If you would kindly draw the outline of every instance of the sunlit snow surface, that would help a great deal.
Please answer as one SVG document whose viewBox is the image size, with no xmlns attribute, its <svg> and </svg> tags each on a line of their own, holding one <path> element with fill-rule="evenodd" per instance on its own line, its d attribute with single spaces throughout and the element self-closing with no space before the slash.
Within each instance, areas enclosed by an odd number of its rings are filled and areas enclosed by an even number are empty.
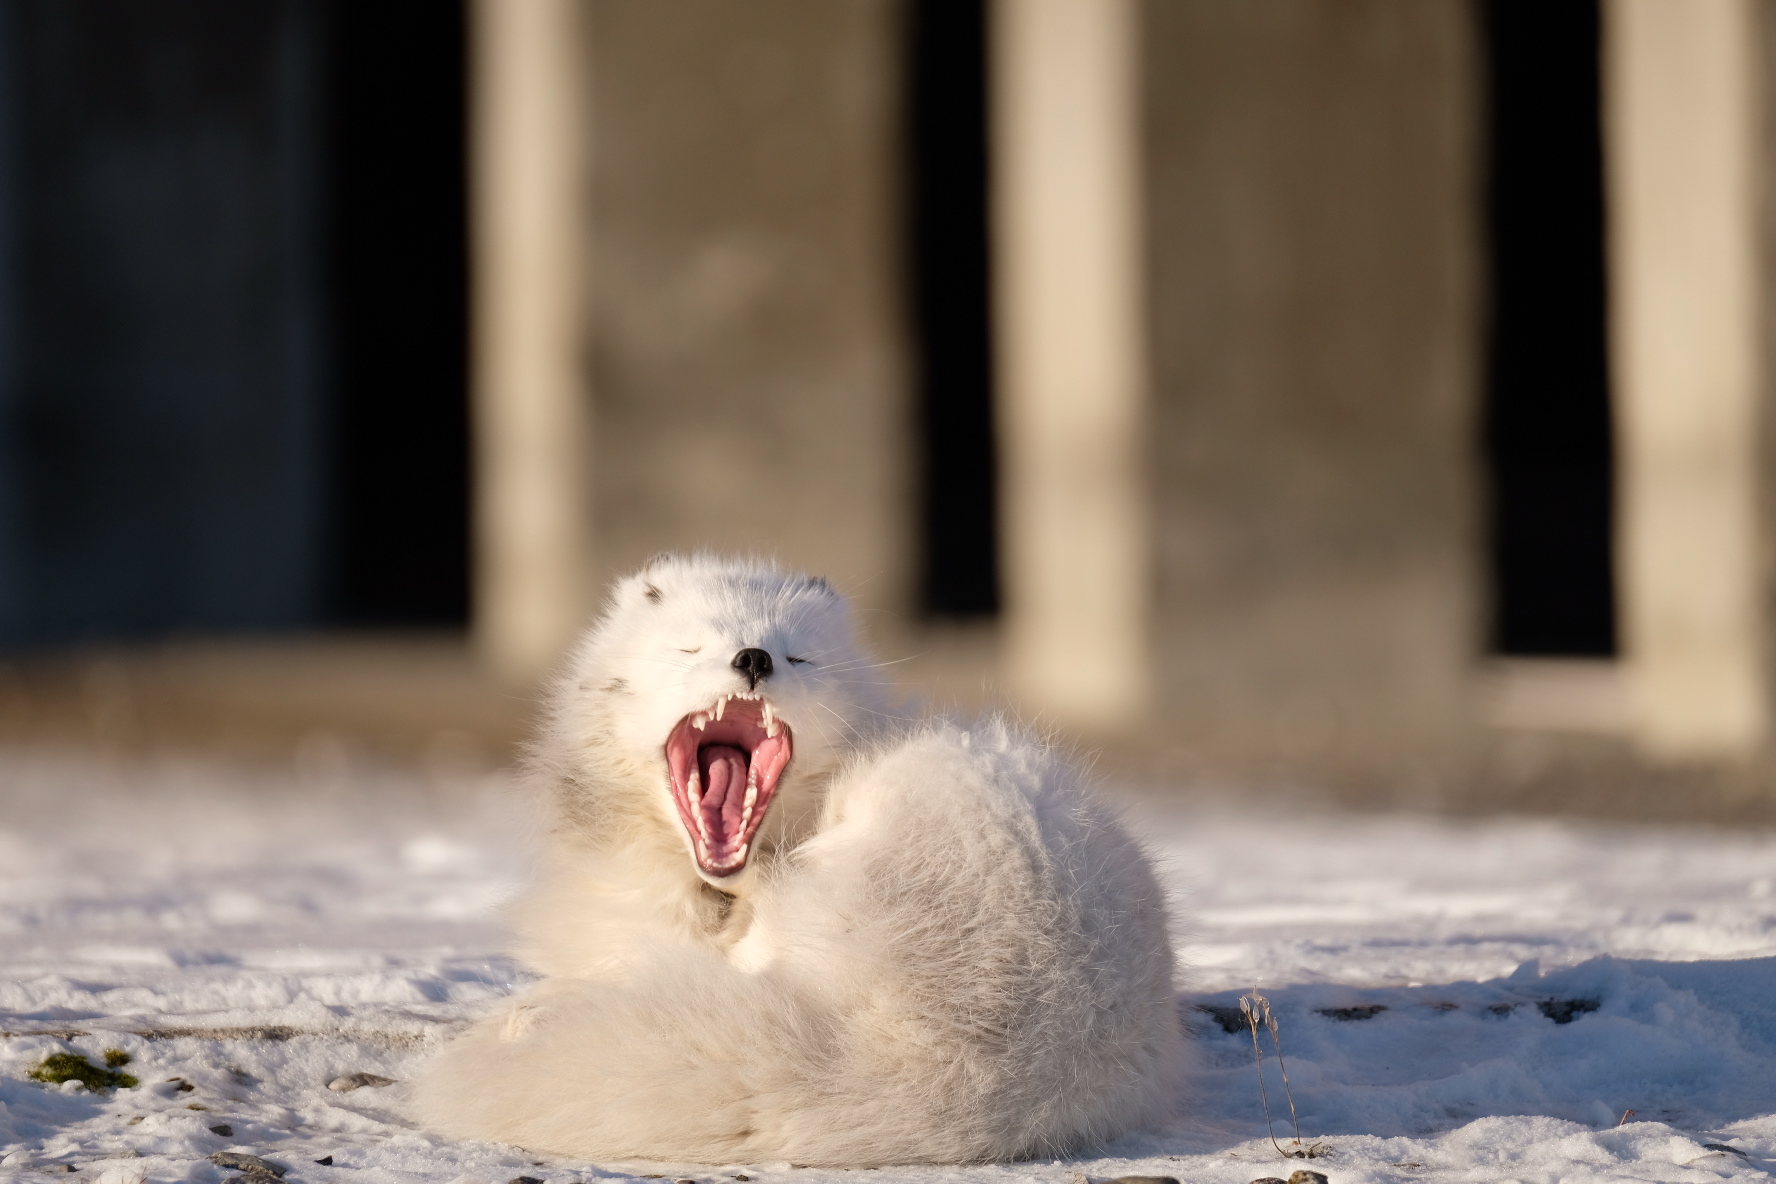
<svg viewBox="0 0 1776 1184">
<path fill-rule="evenodd" d="M 1704 1181 L 1763 1177 L 1776 1163 L 1776 835 L 1504 821 L 1476 824 L 1416 818 L 1294 813 L 1281 806 L 1190 805 L 1145 798 L 1131 809 L 1181 900 L 1196 1067 L 1186 1120 L 1069 1161 L 881 1171 L 880 1181 L 1053 1182 L 1136 1174 L 1234 1184 L 1310 1166 L 1333 1180 Z M 402 1086 L 329 1092 L 329 1079 L 360 1070 L 403 1079 L 430 1043 L 528 980 L 507 956 L 497 906 L 521 884 L 533 835 L 522 800 L 498 780 L 460 773 L 276 775 L 216 765 L 119 763 L 15 753 L 0 756 L 0 1030 L 0 1181 L 219 1182 L 229 1175 L 204 1158 L 216 1150 L 250 1151 L 288 1167 L 291 1184 L 500 1184 L 522 1175 L 558 1184 L 659 1173 L 716 1184 L 741 1173 L 765 1184 L 835 1184 L 841 1173 L 787 1165 L 593 1165 L 435 1139 L 402 1119 Z M 1266 1139 L 1249 1031 L 1223 1030 L 1254 983 L 1273 1005 L 1303 1135 L 1328 1155 L 1286 1162 Z M 142 1087 L 101 1096 L 46 1087 L 23 1076 L 48 1053 L 73 1047 L 98 1061 L 113 1046 L 131 1053 Z M 1288 1103 L 1267 1031 L 1265 1078 L 1280 1140 L 1293 1149 Z"/>
</svg>

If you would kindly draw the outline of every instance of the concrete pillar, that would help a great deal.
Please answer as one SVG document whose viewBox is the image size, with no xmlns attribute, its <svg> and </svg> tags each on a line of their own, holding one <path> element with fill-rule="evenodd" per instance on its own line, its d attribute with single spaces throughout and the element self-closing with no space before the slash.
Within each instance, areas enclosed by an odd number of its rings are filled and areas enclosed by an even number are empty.
<svg viewBox="0 0 1776 1184">
<path fill-rule="evenodd" d="M 1479 280 L 1477 28 L 1470 4 L 1455 0 L 1150 0 L 1145 27 L 1155 533 L 1157 543 L 1156 683 L 1163 721 L 1153 738 L 1186 759 L 1242 765 L 1271 761 L 1320 773 L 1343 765 L 1399 772 L 1414 751 L 1430 762 L 1460 743 L 1471 720 L 1470 691 L 1480 643 L 1478 492 Z"/>
<path fill-rule="evenodd" d="M 1145 466 L 1145 382 L 1140 217 L 1138 8 L 1134 0 L 999 0 L 990 11 L 996 333 L 1003 545 L 1005 672 L 1020 704 L 1062 724 L 1098 733 L 1134 729 L 1148 707 L 1150 541 Z"/>
<path fill-rule="evenodd" d="M 1754 0 L 1609 0 L 1605 13 L 1605 70 L 1613 362 L 1619 429 L 1619 587 L 1635 736 L 1652 756 L 1730 760 L 1751 756 L 1768 743 L 1770 728 L 1765 523 L 1761 520 L 1759 457 L 1763 431 L 1760 184 L 1763 161 L 1757 78 L 1758 22 Z"/>
<path fill-rule="evenodd" d="M 583 366 L 587 225 L 584 178 L 589 129 L 586 44 L 582 0 L 474 0 L 472 11 L 471 143 L 472 147 L 473 402 L 475 518 L 474 633 L 485 659 L 504 677 L 525 682 L 548 670 L 596 601 L 592 575 L 590 398 Z"/>
</svg>

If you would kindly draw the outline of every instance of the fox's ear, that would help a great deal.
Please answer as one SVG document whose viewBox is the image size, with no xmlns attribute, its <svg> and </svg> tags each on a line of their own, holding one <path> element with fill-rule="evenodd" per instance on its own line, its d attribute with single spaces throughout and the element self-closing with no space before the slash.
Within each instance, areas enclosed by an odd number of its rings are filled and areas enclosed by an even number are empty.
<svg viewBox="0 0 1776 1184">
<path fill-rule="evenodd" d="M 814 576 L 807 579 L 808 585 L 818 591 L 830 597 L 837 599 L 839 595 L 832 587 L 825 576 Z"/>
<path fill-rule="evenodd" d="M 669 551 L 659 551 L 652 554 L 642 566 L 641 571 L 644 575 L 657 567 L 672 562 L 677 558 L 676 553 Z"/>
<path fill-rule="evenodd" d="M 611 590 L 611 602 L 613 608 L 624 605 L 633 605 L 642 600 L 656 604 L 662 603 L 663 593 L 658 584 L 648 578 L 646 571 L 639 571 L 622 577 L 616 581 Z"/>
</svg>

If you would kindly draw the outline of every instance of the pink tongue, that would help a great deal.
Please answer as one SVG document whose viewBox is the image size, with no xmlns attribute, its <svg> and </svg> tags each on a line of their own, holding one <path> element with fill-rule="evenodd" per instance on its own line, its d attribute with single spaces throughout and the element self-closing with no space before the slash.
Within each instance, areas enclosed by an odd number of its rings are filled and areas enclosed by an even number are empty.
<svg viewBox="0 0 1776 1184">
<path fill-rule="evenodd" d="M 713 744 L 702 747 L 697 755 L 704 789 L 702 803 L 704 820 L 712 840 L 724 844 L 737 834 L 743 806 L 748 769 L 748 755 L 737 747 Z"/>
</svg>

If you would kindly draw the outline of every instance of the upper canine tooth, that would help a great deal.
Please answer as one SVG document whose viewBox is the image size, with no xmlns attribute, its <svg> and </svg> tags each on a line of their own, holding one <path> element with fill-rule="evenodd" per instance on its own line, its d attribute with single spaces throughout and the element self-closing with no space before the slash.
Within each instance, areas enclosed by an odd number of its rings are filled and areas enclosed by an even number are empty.
<svg viewBox="0 0 1776 1184">
<path fill-rule="evenodd" d="M 716 701 L 714 717 L 717 721 L 722 720 L 724 711 L 728 701 L 728 696 L 722 695 Z"/>
</svg>

